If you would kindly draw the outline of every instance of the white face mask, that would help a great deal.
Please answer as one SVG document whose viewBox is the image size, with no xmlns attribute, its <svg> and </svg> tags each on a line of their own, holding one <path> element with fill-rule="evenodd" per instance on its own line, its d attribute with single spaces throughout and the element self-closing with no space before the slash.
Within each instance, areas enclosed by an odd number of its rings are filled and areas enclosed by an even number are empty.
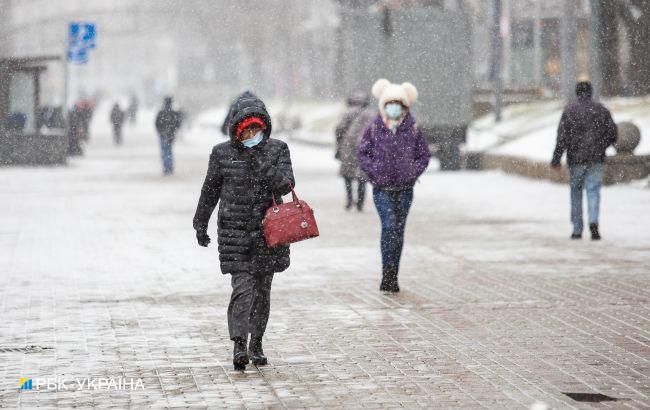
<svg viewBox="0 0 650 410">
<path fill-rule="evenodd" d="M 247 148 L 251 148 L 259 144 L 263 139 L 264 135 L 264 131 L 260 130 L 255 136 L 244 141 L 242 141 L 242 144 Z"/>
</svg>

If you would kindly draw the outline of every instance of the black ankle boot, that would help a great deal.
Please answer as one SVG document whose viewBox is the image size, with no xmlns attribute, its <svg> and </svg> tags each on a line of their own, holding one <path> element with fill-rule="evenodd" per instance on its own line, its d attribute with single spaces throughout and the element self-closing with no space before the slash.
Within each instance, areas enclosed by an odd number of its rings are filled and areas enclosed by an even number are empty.
<svg viewBox="0 0 650 410">
<path fill-rule="evenodd" d="M 396 293 L 400 291 L 398 284 L 398 272 L 396 268 L 384 268 L 383 271 L 382 281 L 380 287 L 380 291 L 390 292 L 392 293 Z"/>
<path fill-rule="evenodd" d="M 382 273 L 382 278 L 380 286 L 380 291 L 384 291 L 384 292 L 388 291 L 389 280 L 388 277 L 388 270 L 387 268 L 383 268 Z"/>
<path fill-rule="evenodd" d="M 241 371 L 245 370 L 245 366 L 249 363 L 249 358 L 247 352 L 246 343 L 246 339 L 236 338 L 234 341 L 233 364 L 235 370 Z"/>
<path fill-rule="evenodd" d="M 251 337 L 249 348 L 249 355 L 253 364 L 257 366 L 262 366 L 268 364 L 267 358 L 264 354 L 262 346 L 262 337 Z"/>
<path fill-rule="evenodd" d="M 599 233 L 599 228 L 597 223 L 593 223 L 589 225 L 589 226 L 591 234 L 591 239 L 594 240 L 601 240 L 601 237 Z"/>
</svg>

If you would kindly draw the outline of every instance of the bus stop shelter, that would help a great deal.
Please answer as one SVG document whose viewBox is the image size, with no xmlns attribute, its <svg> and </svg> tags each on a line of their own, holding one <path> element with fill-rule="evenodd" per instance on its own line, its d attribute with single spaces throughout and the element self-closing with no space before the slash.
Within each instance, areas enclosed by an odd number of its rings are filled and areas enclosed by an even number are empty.
<svg viewBox="0 0 650 410">
<path fill-rule="evenodd" d="M 60 60 L 60 56 L 43 56 L 39 57 L 11 58 L 0 59 L 0 165 L 21 164 L 62 164 L 66 162 L 68 149 L 68 143 L 65 131 L 65 124 L 63 107 L 59 108 L 58 121 L 53 114 L 51 108 L 48 114 L 41 105 L 41 80 L 42 74 L 47 68 L 48 62 Z"/>
</svg>

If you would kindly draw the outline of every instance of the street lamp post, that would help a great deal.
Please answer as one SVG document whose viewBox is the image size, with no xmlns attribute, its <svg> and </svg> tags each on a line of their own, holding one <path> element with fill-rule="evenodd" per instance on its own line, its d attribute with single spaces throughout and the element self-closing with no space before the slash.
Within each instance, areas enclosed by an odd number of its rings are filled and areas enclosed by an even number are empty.
<svg viewBox="0 0 650 410">
<path fill-rule="evenodd" d="M 494 12 L 493 45 L 493 54 L 495 93 L 495 121 L 500 122 L 502 118 L 502 86 L 503 88 L 501 70 L 502 60 L 502 36 L 501 17 L 502 5 L 501 0 L 494 0 L 494 7 L 493 14 Z"/>
</svg>

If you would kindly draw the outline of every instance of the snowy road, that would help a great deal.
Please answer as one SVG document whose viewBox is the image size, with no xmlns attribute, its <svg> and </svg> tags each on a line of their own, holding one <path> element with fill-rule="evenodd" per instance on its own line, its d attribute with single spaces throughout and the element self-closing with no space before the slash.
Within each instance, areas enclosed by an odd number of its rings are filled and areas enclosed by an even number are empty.
<svg viewBox="0 0 650 410">
<path fill-rule="evenodd" d="M 408 225 L 399 296 L 379 294 L 379 222 L 370 203 L 364 214 L 346 213 L 342 208 L 342 187 L 330 151 L 296 144 L 291 145 L 299 195 L 315 207 L 322 237 L 292 246 L 292 268 L 276 276 L 265 348 L 271 365 L 233 373 L 225 316 L 230 280 L 218 272 L 217 249 L 197 247 L 191 222 L 212 140 L 188 137 L 177 145 L 177 176 L 162 178 L 156 137 L 144 128 L 125 132 L 126 146 L 114 149 L 105 133 L 92 140 L 86 156 L 60 168 L 0 168 L 0 304 L 0 407 L 141 406 L 286 407 L 526 407 L 540 400 L 555 408 L 585 407 L 562 392 L 599 393 L 621 399 L 612 406 L 650 408 L 650 190 L 634 186 L 604 188 L 602 210 L 602 243 L 568 241 L 568 187 L 491 173 L 427 173 L 416 188 L 415 201 Z M 143 378 L 144 390 L 18 391 L 19 378 Z M 216 239 L 214 222 L 209 232 Z"/>
</svg>

